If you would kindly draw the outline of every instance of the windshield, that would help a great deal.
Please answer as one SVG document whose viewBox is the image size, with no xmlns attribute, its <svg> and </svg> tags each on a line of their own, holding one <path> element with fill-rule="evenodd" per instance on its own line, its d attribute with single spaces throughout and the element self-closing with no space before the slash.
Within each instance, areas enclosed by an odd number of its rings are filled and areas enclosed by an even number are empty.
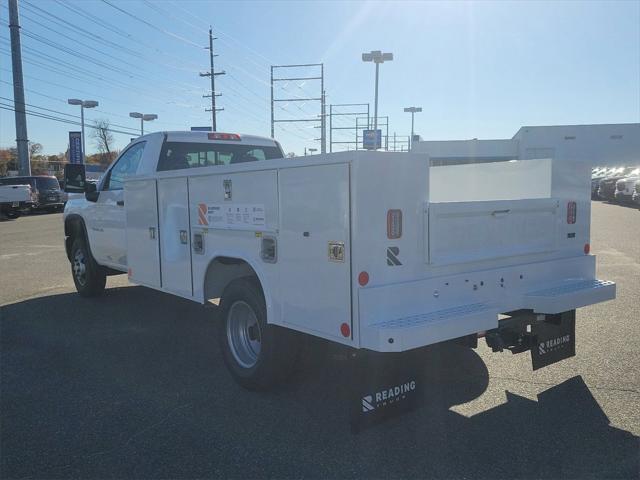
<svg viewBox="0 0 640 480">
<path fill-rule="evenodd" d="M 0 185 L 30 185 L 31 187 L 35 187 L 35 178 L 31 177 L 7 177 L 3 178 L 0 178 Z"/>
<path fill-rule="evenodd" d="M 36 183 L 38 190 L 56 190 L 60 189 L 60 187 L 57 179 L 53 177 L 36 177 Z"/>
<path fill-rule="evenodd" d="M 157 170 L 162 171 L 241 163 L 282 158 L 282 152 L 277 146 L 260 146 L 240 144 L 198 143 L 176 142 L 167 142 L 163 147 L 158 164 Z"/>
</svg>

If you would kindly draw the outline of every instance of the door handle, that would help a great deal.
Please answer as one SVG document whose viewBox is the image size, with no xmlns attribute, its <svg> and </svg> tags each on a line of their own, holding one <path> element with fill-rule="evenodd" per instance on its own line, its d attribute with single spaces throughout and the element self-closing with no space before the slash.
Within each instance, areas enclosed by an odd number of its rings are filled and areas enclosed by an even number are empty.
<svg viewBox="0 0 640 480">
<path fill-rule="evenodd" d="M 116 202 L 118 206 L 124 206 L 124 200 L 120 200 Z"/>
<path fill-rule="evenodd" d="M 506 209 L 502 210 L 496 210 L 491 213 L 491 215 L 495 217 L 507 215 L 510 211 L 510 209 Z"/>
</svg>

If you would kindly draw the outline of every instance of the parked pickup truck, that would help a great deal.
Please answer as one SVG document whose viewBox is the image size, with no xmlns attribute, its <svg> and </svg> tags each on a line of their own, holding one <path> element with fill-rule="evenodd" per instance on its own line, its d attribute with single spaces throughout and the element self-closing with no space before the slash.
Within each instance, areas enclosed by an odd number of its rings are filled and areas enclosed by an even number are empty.
<svg viewBox="0 0 640 480">
<path fill-rule="evenodd" d="M 0 178 L 0 185 L 30 185 L 33 193 L 33 203 L 32 208 L 36 210 L 59 211 L 63 210 L 65 198 L 64 193 L 60 188 L 57 178 L 53 176 L 38 175 L 33 176 L 11 177 Z"/>
<path fill-rule="evenodd" d="M 358 350 L 400 353 L 451 339 L 473 347 L 482 336 L 494 351 L 531 352 L 534 370 L 575 354 L 575 308 L 615 298 L 615 283 L 596 279 L 595 257 L 590 254 L 590 166 L 567 159 L 538 159 L 474 165 L 431 167 L 426 154 L 355 151 L 285 159 L 278 143 L 272 139 L 215 132 L 160 132 L 141 136 L 131 143 L 108 169 L 97 186 L 86 182 L 81 165 L 68 165 L 65 174 L 65 189 L 85 196 L 71 195 L 64 212 L 65 245 L 76 288 L 83 297 L 101 294 L 108 274 L 127 273 L 131 282 L 201 303 L 220 298 L 220 340 L 227 367 L 238 382 L 249 389 L 265 389 L 284 379 L 294 362 L 303 335 L 316 336 Z"/>
<path fill-rule="evenodd" d="M 30 185 L 0 185 L 0 214 L 5 215 L 7 218 L 14 219 L 20 216 L 25 211 L 29 211 L 33 204 L 33 194 Z"/>
</svg>

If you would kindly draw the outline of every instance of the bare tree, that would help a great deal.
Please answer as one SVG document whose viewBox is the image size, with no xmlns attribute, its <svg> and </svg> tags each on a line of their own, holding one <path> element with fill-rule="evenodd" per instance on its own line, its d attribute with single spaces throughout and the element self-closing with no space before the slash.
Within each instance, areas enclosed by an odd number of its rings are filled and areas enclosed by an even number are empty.
<svg viewBox="0 0 640 480">
<path fill-rule="evenodd" d="M 110 130 L 110 124 L 108 119 L 99 119 L 94 122 L 94 128 L 92 134 L 92 136 L 101 155 L 101 163 L 106 164 L 110 163 L 111 159 L 111 153 L 114 140 L 113 135 Z"/>
</svg>

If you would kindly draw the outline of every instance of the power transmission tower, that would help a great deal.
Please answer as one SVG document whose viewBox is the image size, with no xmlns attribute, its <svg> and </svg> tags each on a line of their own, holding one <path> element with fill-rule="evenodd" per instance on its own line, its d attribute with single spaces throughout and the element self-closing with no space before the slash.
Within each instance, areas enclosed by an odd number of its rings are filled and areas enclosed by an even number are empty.
<svg viewBox="0 0 640 480">
<path fill-rule="evenodd" d="M 320 139 L 315 139 L 321 141 L 321 153 L 326 153 L 326 125 L 325 102 L 324 79 L 324 67 L 322 63 L 317 64 L 274 65 L 271 66 L 271 137 L 275 138 L 275 123 L 302 122 L 320 122 L 321 135 Z M 296 96 L 293 98 L 283 98 L 279 99 L 274 97 L 274 86 L 275 82 L 287 81 L 305 81 L 309 80 L 320 80 L 320 97 L 304 98 Z M 314 118 L 300 118 L 276 119 L 274 108 L 276 102 L 299 102 L 301 101 L 305 102 L 310 101 L 316 101 L 320 102 L 320 112 L 318 116 Z M 274 78 L 274 69 L 292 69 L 305 68 L 307 67 L 320 67 L 320 72 L 319 76 L 310 76 L 283 78 Z"/>
<path fill-rule="evenodd" d="M 211 108 L 204 110 L 212 113 L 212 130 L 217 131 L 216 113 L 225 109 L 223 108 L 216 108 L 216 97 L 221 96 L 221 93 L 216 93 L 215 86 L 215 77 L 218 75 L 224 75 L 226 71 L 215 72 L 214 67 L 214 58 L 219 55 L 214 54 L 213 45 L 213 41 L 217 39 L 217 37 L 213 37 L 212 29 L 210 26 L 209 33 L 209 47 L 204 47 L 210 51 L 210 70 L 204 73 L 200 73 L 200 77 L 210 77 L 211 91 L 211 95 L 203 95 L 203 98 L 211 98 Z"/>
<path fill-rule="evenodd" d="M 333 152 L 333 145 L 346 145 L 349 150 L 351 145 L 354 145 L 356 150 L 358 149 L 357 140 L 351 141 L 336 141 L 333 139 L 334 135 L 334 131 L 355 131 L 357 137 L 357 125 L 351 127 L 339 126 L 333 126 L 333 116 L 343 116 L 358 117 L 362 115 L 367 115 L 367 119 L 370 119 L 369 104 L 367 103 L 352 103 L 348 104 L 329 104 L 329 152 Z M 351 109 L 353 107 L 361 107 L 362 111 L 334 112 L 335 107 Z M 364 107 L 366 107 L 366 111 L 364 111 Z"/>
<path fill-rule="evenodd" d="M 17 149 L 19 165 L 19 174 L 25 176 L 31 175 L 26 117 L 21 53 L 20 30 L 19 18 L 17 0 L 9 0 L 9 23 L 11 44 L 12 64 L 14 91 L 14 105 Z"/>
</svg>

